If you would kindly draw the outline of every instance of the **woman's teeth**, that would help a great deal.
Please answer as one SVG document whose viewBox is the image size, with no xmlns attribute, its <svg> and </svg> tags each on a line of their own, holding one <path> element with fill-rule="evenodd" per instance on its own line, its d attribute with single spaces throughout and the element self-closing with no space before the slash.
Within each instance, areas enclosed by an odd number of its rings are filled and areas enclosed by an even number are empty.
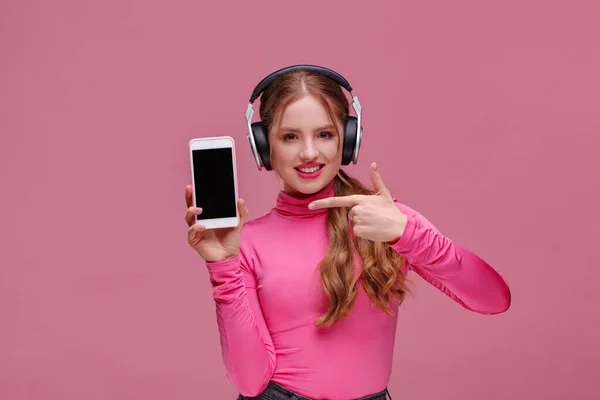
<svg viewBox="0 0 600 400">
<path fill-rule="evenodd" d="M 304 173 L 312 173 L 317 171 L 322 167 L 320 166 L 314 166 L 316 167 L 306 168 L 298 168 L 298 170 Z"/>
</svg>

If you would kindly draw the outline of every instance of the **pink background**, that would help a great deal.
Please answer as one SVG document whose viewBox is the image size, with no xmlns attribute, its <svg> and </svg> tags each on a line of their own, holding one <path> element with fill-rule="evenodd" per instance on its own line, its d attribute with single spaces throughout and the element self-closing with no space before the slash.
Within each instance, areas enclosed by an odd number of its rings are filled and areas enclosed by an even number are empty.
<svg viewBox="0 0 600 400">
<path fill-rule="evenodd" d="M 596 1 L 451 1 L 390 2 L 340 1 L 318 2 L 82 1 L 3 0 L 0 6 L 0 165 L 2 194 L 0 198 L 0 399 L 34 399 L 234 399 L 236 394 L 224 374 L 208 277 L 200 258 L 186 243 L 184 185 L 190 182 L 187 141 L 195 136 L 232 135 L 238 143 L 240 190 L 255 218 L 272 207 L 279 185 L 271 173 L 257 171 L 245 137 L 244 112 L 252 88 L 270 71 L 294 63 L 316 63 L 336 69 L 351 81 L 364 107 L 365 136 L 359 164 L 347 169 L 368 183 L 368 162 L 376 160 L 394 196 L 424 214 L 449 236 L 484 257 L 509 280 L 514 298 L 510 311 L 494 318 L 470 313 L 415 276 L 417 294 L 401 310 L 391 389 L 393 399 L 598 399 L 600 316 L 598 309 L 600 214 L 600 166 L 598 160 L 600 125 L 600 7 Z"/>
</svg>

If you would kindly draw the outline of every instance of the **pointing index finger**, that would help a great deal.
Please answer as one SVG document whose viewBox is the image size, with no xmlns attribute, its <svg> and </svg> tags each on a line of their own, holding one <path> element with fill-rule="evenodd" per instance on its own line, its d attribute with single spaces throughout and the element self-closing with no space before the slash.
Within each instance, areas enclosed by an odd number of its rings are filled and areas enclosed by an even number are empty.
<svg viewBox="0 0 600 400">
<path fill-rule="evenodd" d="M 351 195 L 347 196 L 338 196 L 326 198 L 324 199 L 316 200 L 309 204 L 309 209 L 313 210 L 325 208 L 342 207 L 352 207 L 358 204 L 365 196 L 361 195 Z"/>
</svg>

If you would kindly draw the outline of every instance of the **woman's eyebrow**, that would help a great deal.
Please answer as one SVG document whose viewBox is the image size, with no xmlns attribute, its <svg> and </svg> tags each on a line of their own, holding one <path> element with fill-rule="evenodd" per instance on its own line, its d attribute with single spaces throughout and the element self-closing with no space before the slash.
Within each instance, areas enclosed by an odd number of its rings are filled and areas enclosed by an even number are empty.
<svg viewBox="0 0 600 400">
<path fill-rule="evenodd" d="M 330 124 L 314 129 L 314 132 L 322 131 L 324 130 L 333 129 L 334 127 L 333 125 Z M 280 128 L 281 131 L 300 132 L 301 132 L 301 130 L 296 128 L 288 127 L 284 126 Z"/>
</svg>

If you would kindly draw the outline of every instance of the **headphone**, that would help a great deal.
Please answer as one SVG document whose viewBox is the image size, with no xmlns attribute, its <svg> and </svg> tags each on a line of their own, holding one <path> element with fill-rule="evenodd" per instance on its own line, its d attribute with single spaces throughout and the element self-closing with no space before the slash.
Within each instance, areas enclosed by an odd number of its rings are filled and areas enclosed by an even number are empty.
<svg viewBox="0 0 600 400">
<path fill-rule="evenodd" d="M 277 70 L 266 77 L 255 87 L 250 98 L 246 113 L 246 119 L 248 130 L 248 138 L 250 146 L 258 168 L 260 171 L 263 167 L 267 170 L 272 170 L 270 155 L 270 150 L 268 140 L 268 133 L 260 121 L 251 123 L 252 118 L 254 114 L 253 103 L 263 92 L 269 84 L 282 75 L 292 71 L 306 71 L 315 72 L 333 80 L 348 91 L 352 97 L 352 105 L 358 117 L 348 116 L 344 122 L 343 150 L 342 151 L 342 165 L 347 165 L 351 162 L 356 164 L 358 159 L 358 155 L 362 139 L 362 131 L 361 119 L 362 109 L 358 99 L 352 92 L 352 88 L 348 81 L 340 74 L 330 69 L 314 65 L 303 64 L 301 65 L 294 65 Z"/>
</svg>

